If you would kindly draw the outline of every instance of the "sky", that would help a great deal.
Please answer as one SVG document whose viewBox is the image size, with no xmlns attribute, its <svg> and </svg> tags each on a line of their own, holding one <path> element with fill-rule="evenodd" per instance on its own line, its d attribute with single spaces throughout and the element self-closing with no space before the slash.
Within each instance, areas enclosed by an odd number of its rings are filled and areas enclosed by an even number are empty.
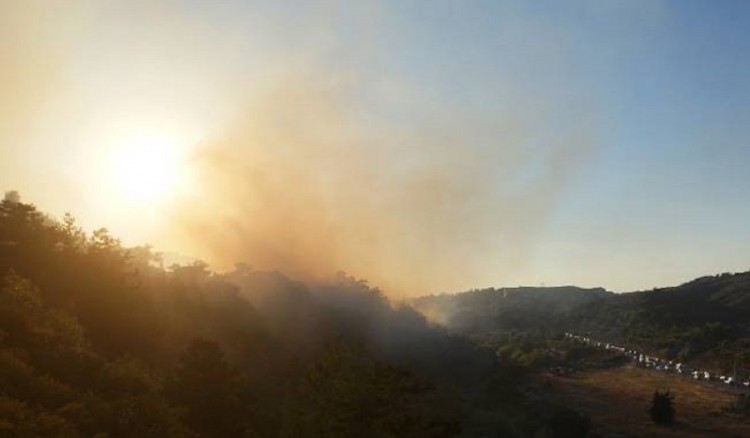
<svg viewBox="0 0 750 438">
<path fill-rule="evenodd" d="M 629 291 L 675 285 L 700 276 L 750 269 L 750 171 L 750 4 L 744 1 L 385 1 L 337 2 L 81 0 L 7 0 L 0 7 L 0 185 L 57 217 L 70 211 L 87 231 L 105 226 L 129 245 L 148 243 L 165 252 L 195 255 L 224 270 L 243 260 L 260 269 L 278 269 L 300 278 L 325 276 L 342 269 L 396 296 L 520 285 L 575 285 Z"/>
</svg>

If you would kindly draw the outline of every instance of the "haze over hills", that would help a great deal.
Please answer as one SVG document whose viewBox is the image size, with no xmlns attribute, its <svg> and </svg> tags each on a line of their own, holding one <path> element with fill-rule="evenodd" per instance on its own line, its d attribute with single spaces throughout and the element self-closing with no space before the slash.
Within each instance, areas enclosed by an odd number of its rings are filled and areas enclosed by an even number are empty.
<svg viewBox="0 0 750 438">
<path fill-rule="evenodd" d="M 103 432 L 113 436 L 321 436 L 445 436 L 563 436 L 560 431 L 583 428 L 588 421 L 556 400 L 527 393 L 542 366 L 577 352 L 558 340 L 565 331 L 584 333 L 683 361 L 706 364 L 750 376 L 736 361 L 750 359 L 749 272 L 706 277 L 672 288 L 624 294 L 574 287 L 482 289 L 459 294 L 421 297 L 410 302 L 415 308 L 393 304 L 379 290 L 343 273 L 320 281 L 297 281 L 280 272 L 257 271 L 241 262 L 230 272 L 213 272 L 202 262 L 162 268 L 159 255 L 147 247 L 126 248 L 104 229 L 85 234 L 70 215 L 57 222 L 10 192 L 0 206 L 0 356 L 0 434 L 11 436 L 86 436 Z"/>
<path fill-rule="evenodd" d="M 283 271 L 297 278 L 313 278 L 341 269 L 374 282 L 393 295 L 412 297 L 439 290 L 466 290 L 476 285 L 569 284 L 623 291 L 673 284 L 709 272 L 744 269 L 750 246 L 748 191 L 750 72 L 750 8 L 742 1 L 597 1 L 485 2 L 367 0 L 354 2 L 158 0 L 2 0 L 0 10 L 0 188 L 15 188 L 58 217 L 70 209 L 87 231 L 104 225 L 130 245 L 153 244 L 162 250 L 194 255 L 226 270 L 242 259 L 259 269 Z"/>
<path fill-rule="evenodd" d="M 652 392 L 666 386 L 679 392 L 674 434 L 712 438 L 750 435 L 750 272 L 695 278 L 709 272 L 744 271 L 750 258 L 750 0 L 403 1 L 399 0 L 0 0 L 0 188 L 10 189 L 0 204 L 0 438 L 60 437 L 291 438 L 495 437 L 552 438 L 663 435 L 651 408 L 669 415 L 669 395 Z M 473 290 L 460 294 L 423 296 L 438 291 L 465 291 L 480 285 L 568 285 Z M 675 361 L 702 369 L 705 382 L 686 377 Z M 622 419 L 641 416 L 637 427 Z M 724 382 L 710 381 L 715 370 Z"/>
<path fill-rule="evenodd" d="M 162 268 L 159 255 L 147 247 L 126 248 L 104 228 L 87 235 L 70 215 L 57 222 L 10 192 L 0 204 L 0 437 L 77 437 L 88 436 L 136 437 L 356 436 L 480 436 L 499 431 L 508 436 L 525 436 L 545 426 L 552 410 L 526 400 L 511 381 L 519 373 L 497 362 L 494 352 L 431 325 L 413 309 L 394 305 L 377 289 L 343 273 L 315 282 L 299 282 L 279 272 L 257 271 L 242 263 L 228 273 L 212 272 L 204 262 Z"/>
</svg>

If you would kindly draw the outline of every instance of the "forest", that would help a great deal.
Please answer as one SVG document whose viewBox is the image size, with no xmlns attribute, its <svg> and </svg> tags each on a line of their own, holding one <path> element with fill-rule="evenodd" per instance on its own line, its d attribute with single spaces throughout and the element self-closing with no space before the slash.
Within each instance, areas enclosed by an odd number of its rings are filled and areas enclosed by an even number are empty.
<svg viewBox="0 0 750 438">
<path fill-rule="evenodd" d="M 601 341 L 615 343 L 680 362 L 685 362 L 750 378 L 750 323 L 747 318 L 750 311 L 750 271 L 705 276 L 678 286 L 625 293 L 613 293 L 600 288 L 586 289 L 575 287 L 529 287 L 474 290 L 456 294 L 431 295 L 412 299 L 412 306 L 454 332 L 463 334 L 490 345 L 507 349 L 510 344 L 525 344 L 530 338 L 543 340 L 540 345 L 566 331 L 592 336 Z M 544 355 L 544 346 L 530 355 Z M 530 357 L 523 362 L 535 362 Z"/>
<path fill-rule="evenodd" d="M 87 234 L 68 213 L 60 221 L 21 201 L 16 193 L 8 192 L 0 207 L 0 436 L 19 437 L 251 437 L 321 437 L 586 436 L 590 418 L 545 394 L 545 373 L 572 364 L 581 369 L 618 369 L 626 363 L 620 354 L 572 345 L 561 336 L 566 332 L 582 333 L 663 357 L 745 375 L 750 345 L 746 318 L 748 273 L 704 277 L 677 287 L 624 294 L 575 287 L 482 289 L 457 294 L 428 296 L 394 304 L 378 289 L 341 271 L 325 280 L 299 281 L 280 272 L 256 270 L 241 261 L 229 272 L 215 272 L 203 261 L 165 267 L 162 255 L 149 246 L 126 247 L 104 227 Z"/>
<path fill-rule="evenodd" d="M 164 267 L 159 254 L 149 247 L 126 248 L 104 228 L 85 234 L 70 214 L 57 221 L 10 192 L 0 206 L 0 435 L 13 437 L 76 436 L 118 437 L 165 436 L 181 437 L 290 436 L 525 436 L 548 428 L 556 409 L 527 399 L 515 384 L 524 369 L 499 362 L 493 349 L 478 347 L 467 339 L 430 323 L 411 307 L 394 305 L 377 289 L 342 272 L 325 281 L 301 283 L 278 272 L 261 272 L 239 262 L 233 272 L 213 273 L 204 262 Z"/>
</svg>

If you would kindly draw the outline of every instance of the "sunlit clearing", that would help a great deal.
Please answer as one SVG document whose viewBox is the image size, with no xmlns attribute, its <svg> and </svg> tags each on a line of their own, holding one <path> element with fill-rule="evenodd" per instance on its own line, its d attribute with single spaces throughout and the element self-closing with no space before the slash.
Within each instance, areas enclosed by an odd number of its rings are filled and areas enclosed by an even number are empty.
<svg viewBox="0 0 750 438">
<path fill-rule="evenodd" d="M 184 164 L 178 147 L 170 139 L 158 138 L 135 138 L 129 140 L 114 152 L 111 169 L 114 187 L 124 201 L 131 203 L 145 203 L 152 204 L 166 201 L 177 194 L 177 190 L 184 179 Z"/>
</svg>

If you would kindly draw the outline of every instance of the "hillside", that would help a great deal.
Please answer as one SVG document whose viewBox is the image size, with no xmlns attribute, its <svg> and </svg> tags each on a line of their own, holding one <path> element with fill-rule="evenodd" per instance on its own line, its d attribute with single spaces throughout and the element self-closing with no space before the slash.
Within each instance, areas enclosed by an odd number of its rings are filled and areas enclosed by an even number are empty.
<svg viewBox="0 0 750 438">
<path fill-rule="evenodd" d="M 650 324 L 660 328 L 701 326 L 708 323 L 715 323 L 740 328 L 747 322 L 747 317 L 750 313 L 750 272 L 734 274 L 725 274 L 703 277 L 676 287 L 613 295 L 610 299 L 595 306 L 581 306 L 579 315 L 585 318 L 592 328 L 606 320 L 610 330 L 626 330 L 634 325 Z M 612 320 L 615 313 L 621 316 Z"/>
<path fill-rule="evenodd" d="M 601 288 L 589 289 L 567 286 L 546 288 L 526 287 L 476 290 L 452 295 L 434 295 L 417 298 L 410 303 L 431 320 L 460 332 L 471 333 L 486 331 L 499 331 L 553 329 L 564 329 L 565 318 L 573 312 L 588 304 L 596 305 L 615 295 Z"/>
<path fill-rule="evenodd" d="M 712 386 L 673 374 L 656 372 L 630 366 L 620 368 L 594 370 L 572 377 L 548 376 L 549 385 L 539 389 L 546 399 L 553 399 L 589 416 L 591 420 L 591 436 L 674 437 L 730 438 L 750 436 L 750 423 L 744 415 L 739 415 L 731 409 L 738 398 L 732 389 Z M 654 424 L 644 406 L 648 406 L 653 393 L 656 388 L 667 388 L 675 395 L 674 402 L 678 420 L 673 427 L 667 428 Z"/>
<path fill-rule="evenodd" d="M 570 313 L 568 326 L 569 330 L 596 334 L 598 338 L 624 343 L 631 346 L 660 353 L 665 356 L 680 360 L 701 363 L 725 370 L 735 368 L 735 363 L 744 364 L 750 356 L 750 278 L 750 272 L 703 277 L 676 287 L 616 295 L 600 303 L 581 306 Z"/>
<path fill-rule="evenodd" d="M 393 305 L 379 290 L 342 272 L 325 280 L 301 282 L 279 272 L 256 271 L 240 262 L 231 272 L 212 272 L 204 262 L 163 268 L 159 254 L 148 247 L 126 248 L 104 228 L 85 234 L 70 215 L 58 222 L 28 204 L 6 198 L 0 208 L 0 435 L 13 437 L 248 436 L 529 436 L 554 429 L 561 408 L 555 401 L 529 398 L 523 387 L 539 364 L 549 363 L 550 354 L 569 358 L 583 352 L 581 363 L 619 363 L 607 357 L 567 347 L 556 335 L 565 331 L 587 332 L 675 357 L 718 363 L 725 369 L 748 358 L 747 273 L 706 277 L 674 288 L 620 295 L 603 290 L 571 287 L 490 289 L 415 299 L 414 307 L 448 328 L 437 326 L 411 307 Z"/>
<path fill-rule="evenodd" d="M 436 295 L 418 298 L 411 303 L 429 318 L 457 332 L 477 336 L 493 333 L 506 333 L 530 331 L 546 331 L 557 334 L 566 331 L 590 334 L 598 339 L 625 344 L 648 351 L 659 352 L 671 358 L 706 362 L 725 369 L 750 354 L 750 272 L 702 277 L 679 286 L 629 293 L 616 294 L 600 289 L 584 289 L 573 287 L 490 289 L 472 291 L 451 295 Z"/>
<path fill-rule="evenodd" d="M 278 272 L 260 272 L 239 263 L 233 272 L 212 272 L 204 262 L 162 268 L 159 255 L 148 247 L 126 248 L 104 228 L 87 235 L 69 215 L 59 222 L 14 198 L 0 203 L 0 437 L 71 437 L 94 436 L 124 437 L 357 436 L 527 436 L 544 425 L 544 418 L 515 388 L 516 373 L 501 366 L 492 350 L 479 348 L 465 339 L 428 324 L 424 317 L 410 308 L 393 306 L 378 290 L 343 273 L 326 280 L 303 283 Z"/>
</svg>

